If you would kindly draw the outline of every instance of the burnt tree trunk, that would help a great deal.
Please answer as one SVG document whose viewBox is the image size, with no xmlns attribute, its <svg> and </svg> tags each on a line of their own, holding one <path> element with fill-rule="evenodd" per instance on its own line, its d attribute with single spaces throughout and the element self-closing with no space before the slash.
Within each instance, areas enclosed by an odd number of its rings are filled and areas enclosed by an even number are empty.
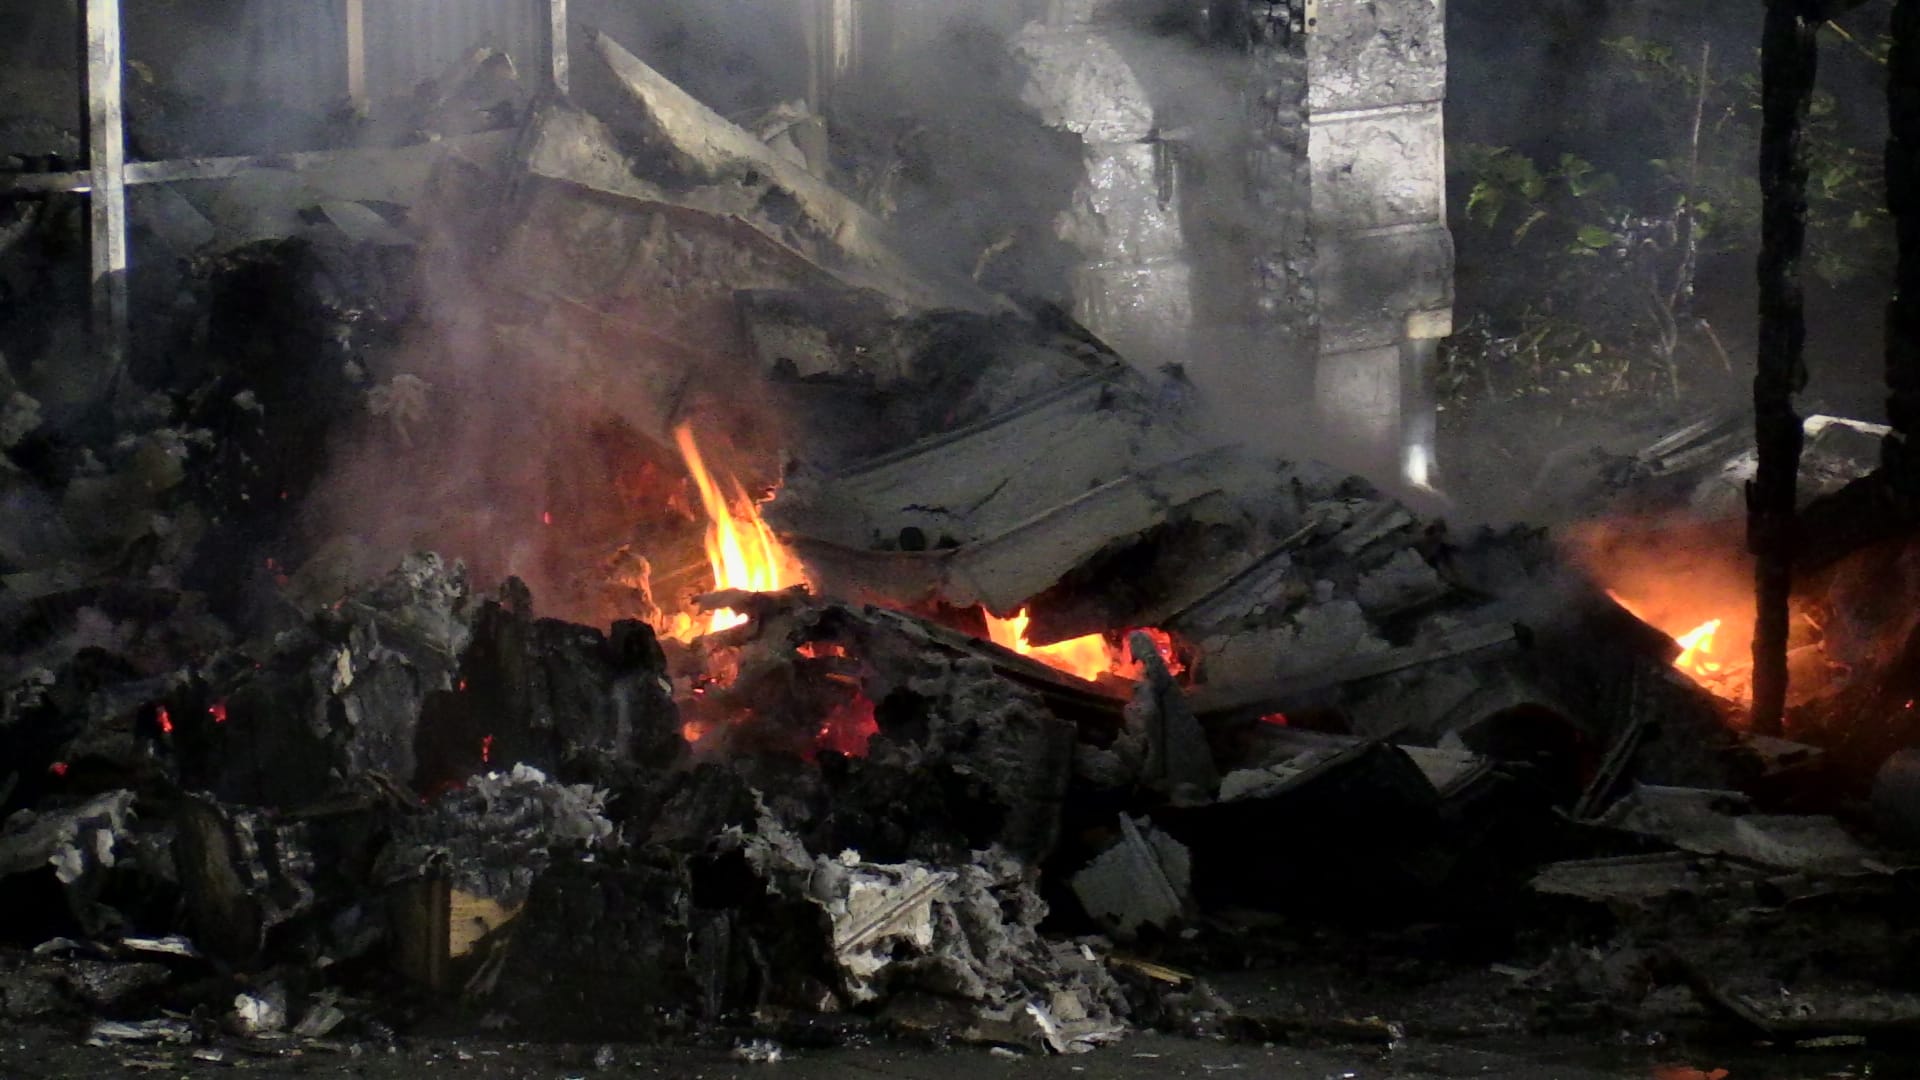
<svg viewBox="0 0 1920 1080">
<path fill-rule="evenodd" d="M 1752 728 L 1759 733 L 1778 733 L 1782 727 L 1787 687 L 1788 604 L 1796 539 L 1796 479 L 1805 436 L 1793 397 L 1806 386 L 1804 302 L 1798 268 L 1805 247 L 1807 167 L 1803 134 L 1817 75 L 1817 21 L 1805 0 L 1769 0 L 1762 45 L 1763 112 L 1759 172 L 1762 195 L 1762 248 L 1758 263 L 1759 305 L 1759 347 L 1754 389 L 1758 469 L 1749 491 L 1749 547 L 1756 557 L 1757 620 L 1755 624 Z"/>
<path fill-rule="evenodd" d="M 1893 431 L 1883 445 L 1883 471 L 1892 489 L 1909 512 L 1920 495 L 1920 447 L 1913 441 L 1920 432 L 1920 205 L 1915 187 L 1920 184 L 1920 0 L 1898 0 L 1891 19 L 1892 48 L 1888 59 L 1888 95 L 1890 134 L 1886 155 L 1888 203 L 1896 228 L 1898 255 L 1893 298 L 1889 306 L 1886 330 L 1886 375 L 1889 389 L 1888 418 Z"/>
</svg>

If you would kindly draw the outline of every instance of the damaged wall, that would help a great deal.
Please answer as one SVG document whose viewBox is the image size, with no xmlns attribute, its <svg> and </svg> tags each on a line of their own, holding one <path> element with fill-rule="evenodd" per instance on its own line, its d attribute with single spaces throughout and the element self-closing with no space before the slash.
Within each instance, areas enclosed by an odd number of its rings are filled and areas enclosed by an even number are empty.
<svg viewBox="0 0 1920 1080">
<path fill-rule="evenodd" d="M 1078 318 L 1122 350 L 1142 358 L 1182 358 L 1191 337 L 1193 320 L 1191 247 L 1176 203 L 1174 155 L 1162 127 L 1163 96 L 1153 91 L 1154 71 L 1138 61 L 1142 29 L 1127 5 L 1095 2 L 1053 3 L 1045 15 L 1018 32 L 1011 45 L 1030 73 L 1021 97 L 1050 126 L 1077 134 L 1084 142 L 1085 177 L 1055 227 L 1077 250 L 1081 262 L 1071 271 L 1070 286 Z"/>
<path fill-rule="evenodd" d="M 1431 468 L 1432 407 L 1425 388 L 1435 344 L 1451 330 L 1452 246 L 1445 213 L 1443 102 L 1446 83 L 1445 13 L 1441 0 L 1306 0 L 1213 7 L 1187 3 L 1082 0 L 1052 3 L 1011 40 L 1030 73 L 1022 98 L 1049 125 L 1082 138 L 1085 175 L 1055 229 L 1079 254 L 1069 284 L 1077 317 L 1137 359 L 1182 362 L 1218 392 L 1262 404 L 1238 426 L 1257 431 L 1305 421 L 1372 473 L 1426 482 Z M 1311 400 L 1311 415 L 1290 415 L 1288 402 Z"/>
</svg>

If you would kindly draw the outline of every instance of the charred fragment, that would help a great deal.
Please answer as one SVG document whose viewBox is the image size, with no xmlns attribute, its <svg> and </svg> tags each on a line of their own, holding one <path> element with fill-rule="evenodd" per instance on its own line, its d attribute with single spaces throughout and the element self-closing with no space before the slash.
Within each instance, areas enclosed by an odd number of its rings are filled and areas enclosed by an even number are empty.
<svg viewBox="0 0 1920 1080">
<path fill-rule="evenodd" d="M 380 40 L 440 31 L 437 6 L 350 3 L 282 14 L 290 37 L 342 43 L 351 109 L 306 145 L 241 146 L 145 44 L 171 37 L 114 0 L 91 0 L 86 170 L 78 132 L 16 125 L 0 100 L 0 1018 L 60 1022 L 129 1069 L 371 1047 L 436 1027 L 516 1039 L 677 1039 L 747 1061 L 885 1037 L 1077 1054 L 1149 1026 L 1224 1041 L 1394 1046 L 1430 1036 L 1528 1027 L 1779 1041 L 1910 1037 L 1914 941 L 1904 845 L 1920 842 L 1920 552 L 1895 514 L 1909 416 L 1801 419 L 1795 57 L 1770 49 L 1766 334 L 1755 412 L 1676 402 L 1594 451 L 1512 447 L 1506 475 L 1535 476 L 1526 518 L 1564 526 L 1467 529 L 1437 468 L 1436 343 L 1452 329 L 1443 6 L 1425 1 L 768 6 L 750 39 L 718 48 L 703 0 L 500 21 L 502 41 L 406 76 Z M 1698 159 L 1655 223 L 1608 208 L 1607 226 L 1532 204 L 1511 244 L 1570 245 L 1591 266 L 1657 268 L 1654 336 L 1673 393 L 1696 389 L 1681 338 L 1711 338 L 1697 312 Z M 1475 185 L 1464 216 L 1476 228 L 1562 187 L 1590 214 L 1610 189 L 1572 157 L 1509 192 Z M 1777 3 L 1769 43 L 1804 54 L 1831 11 Z M 1636 391 L 1638 362 L 1580 337 L 1581 363 Z M 1897 99 L 1915 30 L 1904 1 L 1891 63 Z M 1541 359 L 1579 314 L 1504 356 Z M 1751 508 L 1762 575 L 1740 550 L 1738 515 Z M 26 17 L 0 13 L 0 71 Z M 1710 50 L 1690 105 L 1708 116 Z"/>
</svg>

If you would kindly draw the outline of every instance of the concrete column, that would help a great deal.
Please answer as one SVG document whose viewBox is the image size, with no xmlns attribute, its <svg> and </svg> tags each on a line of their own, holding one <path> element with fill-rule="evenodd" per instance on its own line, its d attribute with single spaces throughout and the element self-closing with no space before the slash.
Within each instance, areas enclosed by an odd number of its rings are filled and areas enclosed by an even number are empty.
<svg viewBox="0 0 1920 1080">
<path fill-rule="evenodd" d="M 1424 390 L 1436 341 L 1451 332 L 1453 254 L 1446 219 L 1443 108 L 1446 80 L 1444 0 L 1316 0 L 1308 32 L 1308 138 L 1320 338 L 1315 377 L 1316 406 L 1326 433 L 1363 457 L 1377 475 L 1392 473 L 1423 483 L 1431 479 L 1431 404 Z"/>
</svg>

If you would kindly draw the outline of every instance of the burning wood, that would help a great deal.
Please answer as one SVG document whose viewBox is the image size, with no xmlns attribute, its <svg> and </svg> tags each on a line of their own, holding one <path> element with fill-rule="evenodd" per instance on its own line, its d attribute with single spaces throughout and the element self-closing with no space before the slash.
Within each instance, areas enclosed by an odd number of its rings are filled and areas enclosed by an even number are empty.
<svg viewBox="0 0 1920 1080">
<path fill-rule="evenodd" d="M 756 1038 L 795 1018 L 838 1033 L 891 1025 L 1067 1053 L 1108 1042 L 1131 1020 L 1217 1023 L 1232 1007 L 1176 966 L 1250 948 L 1249 910 L 1332 923 L 1501 919 L 1558 930 L 1545 902 L 1767 910 L 1832 888 L 1866 904 L 1886 862 L 1829 816 L 1772 813 L 1786 776 L 1813 776 L 1852 796 L 1914 729 L 1916 629 L 1913 552 L 1885 550 L 1808 581 L 1796 605 L 1796 733 L 1817 747 L 1742 740 L 1724 721 L 1746 688 L 1746 565 L 1612 525 L 1574 532 L 1565 548 L 1591 581 L 1566 583 L 1554 548 L 1527 531 L 1461 536 L 1337 470 L 1216 445 L 1181 373 L 1140 371 L 1054 309 L 1021 310 L 911 268 L 871 214 L 698 103 L 605 37 L 594 48 L 655 141 L 650 151 L 558 100 L 531 116 L 517 150 L 442 156 L 437 213 L 488 222 L 498 250 L 434 246 L 478 303 L 458 318 L 459 346 L 562 391 L 565 409 L 487 443 L 469 495 L 487 513 L 430 536 L 556 583 L 563 619 L 537 617 L 523 579 L 416 554 L 382 577 L 357 573 L 418 522 L 355 521 L 376 539 L 300 551 L 259 507 L 312 480 L 333 412 L 225 373 L 196 398 L 208 431 L 148 431 L 61 479 L 53 532 L 8 537 L 3 602 L 21 625 L 0 716 L 1 781 L 0 892 L 16 933 L 39 936 L 89 1009 L 184 996 L 175 968 L 220 984 L 218 1011 L 255 1038 L 316 1039 L 375 1019 L 317 983 L 393 966 L 533 1029 L 656 1034 L 744 1022 Z M 346 377 L 349 349 L 314 362 L 314 384 L 370 428 L 376 472 L 459 463 L 445 405 L 478 385 L 392 369 Z M 364 261 L 299 263 L 303 281 L 366 273 L 399 234 L 367 206 L 322 213 Z M 1714 420 L 1652 445 L 1641 459 L 1646 483 L 1699 482 L 1726 424 Z M 223 290 L 292 275 L 293 249 L 273 245 L 225 268 Z M 1880 776 L 1881 811 L 1913 829 L 1914 762 L 1899 757 Z M 1718 975 L 1693 981 L 1716 1008 L 1787 1031 Z M 364 329 L 344 292 L 303 335 L 332 342 Z M 100 1040 L 193 1039 L 172 1021 L 93 1027 Z M 58 459 L 11 404 L 0 441 Z M 243 617 L 178 583 L 207 583 L 270 609 Z M 1131 941 L 1168 963 L 1113 957 L 1096 931 Z M 1388 1042 L 1392 1024 L 1354 1020 L 1331 1029 Z M 256 526 L 290 547 L 255 556 L 242 540 Z"/>
<path fill-rule="evenodd" d="M 801 571 L 794 559 L 777 542 L 739 482 L 728 476 L 724 490 L 710 474 L 700 454 L 690 427 L 683 424 L 675 430 L 675 442 L 691 475 L 708 520 L 706 544 L 715 590 L 773 593 L 802 582 Z M 747 621 L 747 616 L 724 608 L 711 611 L 697 629 L 691 621 L 677 621 L 670 634 L 684 640 L 729 629 Z"/>
</svg>

